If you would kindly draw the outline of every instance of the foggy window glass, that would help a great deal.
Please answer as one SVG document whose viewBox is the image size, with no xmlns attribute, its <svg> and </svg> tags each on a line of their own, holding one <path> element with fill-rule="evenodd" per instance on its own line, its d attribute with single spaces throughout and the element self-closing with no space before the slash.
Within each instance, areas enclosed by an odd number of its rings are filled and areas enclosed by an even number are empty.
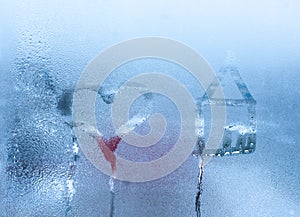
<svg viewBox="0 0 300 217">
<path fill-rule="evenodd" d="M 222 1 L 131 1 L 20 1 L 1 1 L 0 14 L 0 183 L 0 216 L 90 216 L 131 217 L 174 216 L 178 217 L 223 216 L 300 216 L 300 160 L 298 156 L 300 89 L 300 32 L 299 15 L 300 3 L 294 0 L 241 2 L 236 0 Z"/>
</svg>

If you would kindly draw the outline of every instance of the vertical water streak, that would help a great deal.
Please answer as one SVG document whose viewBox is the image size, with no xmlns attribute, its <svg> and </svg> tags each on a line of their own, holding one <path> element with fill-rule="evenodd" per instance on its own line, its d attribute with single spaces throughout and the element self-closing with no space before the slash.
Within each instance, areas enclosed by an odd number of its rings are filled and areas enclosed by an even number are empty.
<svg viewBox="0 0 300 217">
<path fill-rule="evenodd" d="M 114 185 L 115 177 L 113 176 L 111 176 L 109 180 L 110 193 L 111 197 L 110 206 L 110 217 L 113 217 L 114 216 L 114 212 L 115 208 L 114 209 L 115 195 Z"/>
<path fill-rule="evenodd" d="M 203 167 L 203 162 L 201 157 L 200 156 L 199 165 L 199 169 L 198 178 L 197 189 L 195 205 L 195 210 L 197 214 L 197 217 L 201 217 L 201 199 L 203 188 L 203 170 L 204 172 Z"/>
<path fill-rule="evenodd" d="M 70 132 L 72 136 L 72 147 L 68 146 L 67 149 L 68 157 L 70 158 L 68 167 L 68 171 L 66 183 L 66 203 L 65 216 L 68 216 L 68 213 L 70 213 L 72 209 L 72 201 L 74 196 L 76 192 L 74 184 L 75 184 L 74 177 L 77 165 L 78 155 L 79 150 L 79 146 L 77 142 L 77 140 L 73 132 L 72 126 Z"/>
</svg>

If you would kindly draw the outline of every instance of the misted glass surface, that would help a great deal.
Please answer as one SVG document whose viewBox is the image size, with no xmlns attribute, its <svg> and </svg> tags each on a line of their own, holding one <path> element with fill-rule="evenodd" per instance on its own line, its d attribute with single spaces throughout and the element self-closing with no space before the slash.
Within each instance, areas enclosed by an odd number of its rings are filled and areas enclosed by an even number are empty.
<svg viewBox="0 0 300 217">
<path fill-rule="evenodd" d="M 172 216 L 176 217 L 213 216 L 300 216 L 300 176 L 299 139 L 300 117 L 299 113 L 300 99 L 300 27 L 299 18 L 300 2 L 291 0 L 275 1 L 253 1 L 249 3 L 231 0 L 227 3 L 220 1 L 188 1 L 184 2 L 164 1 L 101 1 L 16 1 L 1 1 L 0 30 L 0 76 L 0 216 L 6 217 L 29 216 L 94 216 L 129 217 Z M 174 39 L 192 48 L 206 59 L 218 76 L 223 77 L 221 83 L 225 96 L 233 106 L 228 106 L 224 140 L 230 135 L 230 141 L 239 141 L 244 149 L 226 149 L 226 143 L 204 168 L 201 178 L 201 189 L 197 187 L 199 183 L 199 158 L 195 144 L 195 150 L 177 170 L 159 180 L 137 183 L 114 180 L 112 194 L 112 179 L 96 168 L 82 152 L 72 128 L 72 97 L 77 82 L 88 63 L 105 49 L 127 39 L 152 36 Z M 159 72 L 177 79 L 197 102 L 205 93 L 200 83 L 184 68 L 177 64 L 153 58 L 145 58 L 126 63 L 112 72 L 99 90 L 95 105 L 95 111 L 98 130 L 108 139 L 116 135 L 111 119 L 111 105 L 115 93 L 124 82 L 140 73 Z M 115 153 L 129 160 L 141 162 L 158 159 L 172 149 L 180 132 L 180 115 L 174 103 L 168 97 L 155 94 L 141 96 L 133 103 L 129 115 L 131 119 L 136 113 L 146 117 L 151 107 L 151 113 L 160 113 L 166 118 L 167 129 L 157 144 L 149 148 L 137 148 L 121 142 Z M 247 89 L 243 96 L 243 83 L 235 83 L 239 78 L 221 70 L 228 66 L 237 69 Z M 205 138 L 210 132 L 210 106 L 203 108 L 205 124 Z M 150 131 L 149 122 L 145 121 L 134 130 L 144 136 Z M 249 107 L 237 104 L 247 96 L 248 90 L 254 98 L 256 105 L 248 98 Z M 255 116 L 255 130 L 252 125 L 250 114 Z M 197 200 L 197 195 L 201 190 L 201 199 Z M 198 200 L 201 212 L 196 210 Z"/>
</svg>

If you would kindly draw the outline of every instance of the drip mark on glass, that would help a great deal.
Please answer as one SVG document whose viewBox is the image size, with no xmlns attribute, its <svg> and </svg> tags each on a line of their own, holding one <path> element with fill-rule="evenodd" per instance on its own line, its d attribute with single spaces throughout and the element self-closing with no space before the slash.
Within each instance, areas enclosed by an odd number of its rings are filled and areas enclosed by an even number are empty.
<svg viewBox="0 0 300 217">
<path fill-rule="evenodd" d="M 197 214 L 197 217 L 201 217 L 201 197 L 203 189 L 203 183 L 202 185 L 203 175 L 203 163 L 201 159 L 200 158 L 199 166 L 198 183 L 197 187 L 197 191 L 195 203 L 195 210 Z"/>
</svg>

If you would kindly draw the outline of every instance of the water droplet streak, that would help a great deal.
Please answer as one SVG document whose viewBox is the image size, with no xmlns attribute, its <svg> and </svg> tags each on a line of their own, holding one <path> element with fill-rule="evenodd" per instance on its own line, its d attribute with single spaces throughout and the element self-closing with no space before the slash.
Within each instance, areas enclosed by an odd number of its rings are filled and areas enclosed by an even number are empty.
<svg viewBox="0 0 300 217">
<path fill-rule="evenodd" d="M 110 190 L 111 198 L 110 217 L 113 217 L 114 215 L 114 206 L 115 196 L 114 185 L 115 177 L 113 174 L 110 178 L 109 182 Z"/>
<path fill-rule="evenodd" d="M 201 157 L 200 156 L 199 165 L 199 169 L 198 180 L 197 191 L 195 203 L 195 210 L 197 214 L 197 217 L 201 217 L 201 197 L 203 189 L 203 183 L 202 185 L 203 177 L 203 162 Z"/>
</svg>

